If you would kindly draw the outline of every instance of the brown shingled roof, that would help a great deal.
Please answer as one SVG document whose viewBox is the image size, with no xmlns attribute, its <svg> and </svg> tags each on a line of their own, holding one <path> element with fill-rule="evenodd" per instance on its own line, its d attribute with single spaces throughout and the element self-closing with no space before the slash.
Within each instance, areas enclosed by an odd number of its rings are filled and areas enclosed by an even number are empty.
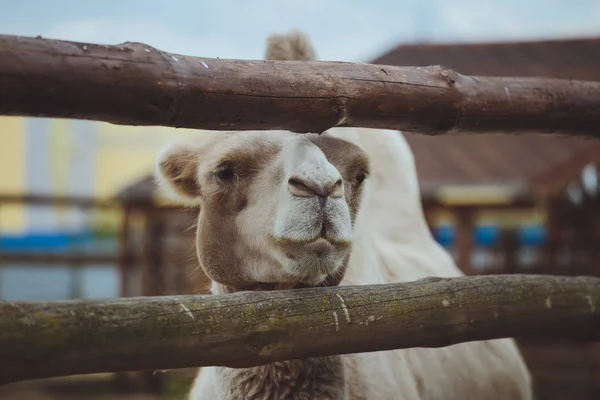
<svg viewBox="0 0 600 400">
<path fill-rule="evenodd" d="M 600 141 L 580 138 L 549 137 L 538 135 L 508 136 L 496 135 L 432 137 L 416 134 L 404 133 L 415 155 L 417 169 L 422 185 L 429 188 L 445 184 L 523 184 L 528 190 L 543 193 L 530 185 L 543 182 L 545 189 L 554 180 L 558 181 L 568 179 L 580 169 L 585 165 L 586 159 L 600 153 Z M 440 65 L 453 69 L 462 74 L 485 76 L 536 76 L 554 78 L 600 81 L 600 38 L 497 43 L 439 44 L 401 45 L 371 62 L 377 64 L 403 66 L 417 66 Z"/>
</svg>

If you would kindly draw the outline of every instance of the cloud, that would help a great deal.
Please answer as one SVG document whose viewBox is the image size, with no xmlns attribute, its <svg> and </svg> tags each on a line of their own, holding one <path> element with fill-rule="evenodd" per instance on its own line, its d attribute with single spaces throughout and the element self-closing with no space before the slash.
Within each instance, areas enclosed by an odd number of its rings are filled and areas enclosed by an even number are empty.
<svg viewBox="0 0 600 400">
<path fill-rule="evenodd" d="M 159 22 L 149 19 L 136 18 L 118 19 L 94 18 L 82 18 L 74 20 L 62 22 L 41 33 L 42 36 L 48 38 L 102 44 L 119 44 L 127 41 L 134 42 L 142 42 L 166 51 L 178 53 L 196 53 L 199 46 L 198 42 L 189 37 L 180 33 L 175 29 L 164 26 Z"/>
<path fill-rule="evenodd" d="M 314 0 L 286 2 L 283 8 L 280 2 L 265 1 L 241 2 L 229 7 L 221 3 L 205 2 L 202 15 L 190 9 L 190 14 L 199 15 L 196 19 L 182 18 L 180 24 L 174 24 L 166 17 L 153 16 L 133 17 L 128 16 L 112 17 L 107 16 L 91 17 L 72 16 L 68 19 L 57 18 L 52 26 L 35 34 L 40 34 L 44 37 L 94 43 L 113 44 L 129 41 L 140 41 L 165 51 L 209 57 L 259 59 L 263 57 L 266 36 L 271 33 L 285 31 L 295 26 L 304 30 L 311 36 L 321 58 L 330 60 L 363 61 L 365 55 L 373 52 L 400 31 L 402 37 L 410 34 L 410 22 L 406 13 L 397 18 L 391 17 L 400 26 L 393 31 L 389 29 L 389 23 L 382 23 L 382 10 L 372 7 L 350 6 L 343 0 L 331 0 L 325 3 Z"/>
<path fill-rule="evenodd" d="M 454 6 L 439 7 L 436 22 L 442 28 L 436 30 L 433 35 L 436 41 L 486 41 L 519 40 L 536 38 L 543 39 L 553 37 L 600 35 L 600 26 L 597 22 L 598 18 L 594 11 L 598 6 L 598 2 L 593 0 L 578 0 L 578 7 L 573 7 L 571 3 L 558 0 L 531 1 L 515 0 L 505 0 L 501 2 L 492 0 L 473 2 L 463 0 L 454 2 Z"/>
<path fill-rule="evenodd" d="M 439 42 L 462 41 L 501 40 L 538 37 L 585 35 L 600 34 L 600 3 L 593 0 L 578 0 L 578 7 L 559 0 L 477 0 L 380 0 L 375 3 L 362 0 L 257 0 L 243 2 L 238 0 L 179 0 L 175 3 L 164 0 L 141 0 L 89 2 L 78 2 L 55 0 L 51 3 L 37 0 L 21 0 L 4 7 L 0 23 L 7 34 L 41 35 L 54 38 L 97 43 L 114 44 L 129 41 L 140 41 L 163 50 L 182 54 L 211 57 L 250 59 L 262 59 L 266 35 L 296 27 L 307 32 L 313 41 L 320 59 L 346 61 L 369 61 L 397 44 L 426 39 Z"/>
</svg>

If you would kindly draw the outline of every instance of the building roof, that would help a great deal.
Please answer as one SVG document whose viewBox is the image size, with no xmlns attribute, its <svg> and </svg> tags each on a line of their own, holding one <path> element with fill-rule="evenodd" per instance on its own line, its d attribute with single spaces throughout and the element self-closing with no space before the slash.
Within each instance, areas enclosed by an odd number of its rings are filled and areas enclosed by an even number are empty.
<svg viewBox="0 0 600 400">
<path fill-rule="evenodd" d="M 460 73 L 468 75 L 499 76 L 540 76 L 565 79 L 600 81 L 600 37 L 596 38 L 575 38 L 571 39 L 512 42 L 472 43 L 450 44 L 421 44 L 399 45 L 371 62 L 377 64 L 404 66 L 420 66 L 441 65 L 455 70 Z"/>
<path fill-rule="evenodd" d="M 443 185 L 510 185 L 518 187 L 531 195 L 542 196 L 571 179 L 600 154 L 600 141 L 585 139 L 574 139 L 565 137 L 515 136 L 491 135 L 439 137 L 408 133 L 404 133 L 406 139 L 414 153 L 418 175 L 425 193 Z"/>
<path fill-rule="evenodd" d="M 154 200 L 154 196 L 157 186 L 153 175 L 149 174 L 140 179 L 135 181 L 120 189 L 116 194 L 116 198 L 126 204 L 137 204 L 152 203 Z"/>
<path fill-rule="evenodd" d="M 591 157 L 600 152 L 600 141 L 582 138 L 554 137 L 539 135 L 516 135 L 440 136 L 434 137 L 417 134 L 405 133 L 405 137 L 414 153 L 419 177 L 425 195 L 438 187 L 449 184 L 464 185 L 502 184 L 520 186 L 529 194 L 544 195 L 550 188 L 580 172 Z M 440 65 L 466 75 L 485 76 L 536 76 L 552 78 L 600 81 L 600 38 L 575 39 L 496 43 L 436 44 L 400 45 L 371 62 L 375 64 L 403 66 L 417 66 Z"/>
</svg>

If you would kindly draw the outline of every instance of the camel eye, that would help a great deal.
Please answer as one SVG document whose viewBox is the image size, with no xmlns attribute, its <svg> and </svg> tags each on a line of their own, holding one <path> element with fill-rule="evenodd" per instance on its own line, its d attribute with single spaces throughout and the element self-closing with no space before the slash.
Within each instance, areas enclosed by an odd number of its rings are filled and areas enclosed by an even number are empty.
<svg viewBox="0 0 600 400">
<path fill-rule="evenodd" d="M 222 181 L 232 181 L 236 176 L 234 169 L 231 166 L 227 165 L 222 165 L 216 169 L 215 174 L 218 179 Z"/>
<path fill-rule="evenodd" d="M 356 181 L 357 185 L 361 185 L 366 178 L 366 174 L 364 171 L 360 171 L 355 178 L 355 183 Z"/>
</svg>

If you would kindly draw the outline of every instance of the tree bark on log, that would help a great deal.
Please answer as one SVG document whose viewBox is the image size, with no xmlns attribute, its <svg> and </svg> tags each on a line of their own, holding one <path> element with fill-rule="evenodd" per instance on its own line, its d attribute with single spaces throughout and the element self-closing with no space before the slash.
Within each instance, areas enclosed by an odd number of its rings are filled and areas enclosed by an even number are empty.
<svg viewBox="0 0 600 400">
<path fill-rule="evenodd" d="M 430 278 L 413 282 L 381 285 L 339 287 L 268 292 L 242 292 L 224 295 L 145 297 L 110 300 L 79 300 L 40 302 L 0 302 L 0 382 L 7 383 L 21 380 L 112 371 L 167 369 L 215 365 L 235 367 L 248 367 L 286 359 L 420 347 L 436 348 L 469 341 L 509 337 L 556 337 L 587 340 L 600 340 L 600 279 L 589 277 L 564 277 L 541 275 L 502 275 L 450 278 Z"/>
<path fill-rule="evenodd" d="M 256 61 L 201 58 L 168 53 L 140 43 L 127 43 L 113 46 L 4 35 L 0 39 L 0 114 L 9 115 L 87 119 L 130 125 L 156 125 L 214 130 L 255 130 L 283 129 L 299 132 L 322 132 L 332 127 L 367 127 L 418 132 L 431 135 L 461 133 L 546 133 L 600 137 L 600 82 L 592 82 L 536 78 L 470 77 L 439 66 L 424 67 L 399 67 L 339 62 Z"/>
</svg>

